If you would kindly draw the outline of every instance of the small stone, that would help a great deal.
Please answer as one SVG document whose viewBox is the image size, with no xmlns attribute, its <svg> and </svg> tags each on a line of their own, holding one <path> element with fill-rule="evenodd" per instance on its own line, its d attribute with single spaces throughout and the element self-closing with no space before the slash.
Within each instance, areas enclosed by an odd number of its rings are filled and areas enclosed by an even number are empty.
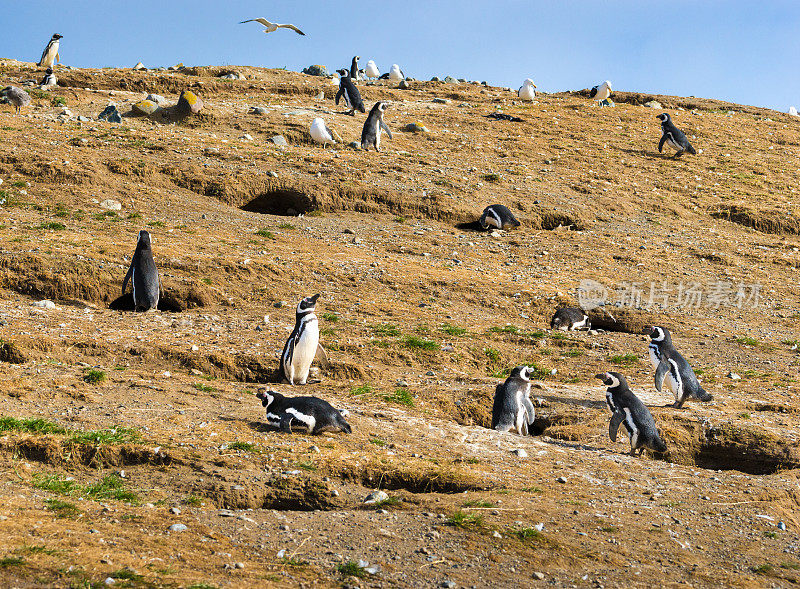
<svg viewBox="0 0 800 589">
<path fill-rule="evenodd" d="M 239 137 L 240 140 L 249 141 L 253 141 L 253 137 L 249 134 L 245 134 Z"/>
<path fill-rule="evenodd" d="M 165 378 L 169 378 L 171 377 L 171 373 L 168 371 L 164 371 L 162 374 L 163 377 Z"/>
<path fill-rule="evenodd" d="M 249 114 L 260 115 L 264 115 L 268 114 L 269 110 L 263 107 L 257 106 L 255 107 L 251 107 Z"/>
<path fill-rule="evenodd" d="M 315 453 L 319 453 L 321 452 L 318 446 L 314 445 L 312 445 L 309 450 L 310 452 Z"/>
<path fill-rule="evenodd" d="M 55 303 L 49 300 L 41 300 L 33 303 L 33 306 L 46 309 L 55 309 L 56 307 Z"/>
<path fill-rule="evenodd" d="M 327 77 L 328 75 L 326 66 L 322 65 L 312 65 L 302 69 L 301 73 L 308 75 L 314 76 Z"/>
<path fill-rule="evenodd" d="M 284 524 L 283 524 L 279 526 L 279 530 L 282 531 L 289 531 L 290 529 L 288 525 Z"/>
<path fill-rule="evenodd" d="M 115 579 L 111 577 L 107 577 L 104 581 L 104 584 L 108 586 L 114 585 L 116 582 L 116 580 Z"/>
<path fill-rule="evenodd" d="M 727 374 L 727 375 L 730 379 L 735 380 L 740 380 L 741 378 L 742 377 L 732 371 Z"/>
<path fill-rule="evenodd" d="M 315 97 L 316 100 L 322 100 L 326 97 L 325 96 L 324 92 L 319 92 Z"/>
<path fill-rule="evenodd" d="M 188 528 L 185 524 L 179 523 L 175 523 L 177 524 L 173 524 L 169 527 L 169 531 L 174 532 L 183 532 L 188 530 Z"/>
<path fill-rule="evenodd" d="M 561 476 L 557 478 L 557 482 L 564 484 L 567 483 L 567 479 L 565 477 Z"/>
<path fill-rule="evenodd" d="M 446 83 L 453 84 L 457 84 L 459 83 L 458 80 L 448 75 L 444 78 L 444 82 Z"/>
<path fill-rule="evenodd" d="M 432 100 L 433 103 L 442 104 L 449 104 L 451 101 L 448 99 L 443 98 L 439 98 L 437 97 Z"/>
<path fill-rule="evenodd" d="M 286 302 L 284 301 L 278 301 L 274 303 L 273 302 L 273 307 L 277 308 L 281 308 L 286 305 Z"/>
<path fill-rule="evenodd" d="M 401 80 L 398 86 L 399 89 L 408 89 L 410 88 L 410 84 L 405 80 Z"/>
<path fill-rule="evenodd" d="M 354 235 L 355 233 L 352 229 L 348 228 L 345 228 L 343 231 L 344 234 L 349 234 Z"/>
<path fill-rule="evenodd" d="M 339 491 L 334 489 L 335 490 L 331 490 L 331 496 L 334 497 L 339 497 L 340 494 Z"/>
<path fill-rule="evenodd" d="M 147 100 L 143 100 L 133 104 L 131 108 L 132 108 L 132 112 L 138 115 L 143 115 L 148 116 L 153 114 L 159 109 L 159 105 L 153 101 Z"/>
<path fill-rule="evenodd" d="M 190 349 L 192 352 L 196 352 L 199 351 L 199 347 L 196 345 L 192 345 Z"/>
<path fill-rule="evenodd" d="M 556 368 L 553 368 L 550 372 L 551 375 L 556 375 L 558 371 Z"/>
<path fill-rule="evenodd" d="M 536 571 L 538 572 L 534 572 L 532 576 L 536 579 L 539 580 L 544 580 L 545 576 L 544 573 L 540 572 Z"/>
<path fill-rule="evenodd" d="M 180 515 L 181 511 L 180 509 L 176 507 L 172 507 L 170 510 L 171 513 L 175 515 Z"/>
<path fill-rule="evenodd" d="M 456 583 L 452 581 L 448 580 L 443 580 L 438 586 L 444 589 L 453 589 L 456 587 Z"/>
<path fill-rule="evenodd" d="M 783 530 L 781 531 L 786 531 L 787 527 L 785 523 L 783 521 L 779 521 L 777 525 L 778 529 Z"/>
<path fill-rule="evenodd" d="M 234 568 L 239 569 L 244 569 L 245 567 L 244 563 L 240 562 L 236 562 L 234 565 Z"/>
<path fill-rule="evenodd" d="M 98 120 L 104 120 L 111 123 L 121 123 L 122 119 L 120 114 L 115 104 L 109 104 L 98 116 Z"/>
<path fill-rule="evenodd" d="M 429 133 L 429 129 L 420 123 L 416 122 L 414 123 L 410 123 L 406 125 L 404 129 L 408 132 L 421 133 Z"/>
<path fill-rule="evenodd" d="M 350 143 L 349 142 L 348 147 L 352 148 L 356 150 L 361 150 L 361 145 L 359 142 L 355 141 L 354 141 Z"/>
<path fill-rule="evenodd" d="M 528 457 L 528 452 L 524 449 L 518 448 L 520 449 L 515 449 L 510 452 L 520 458 L 524 458 Z"/>
<path fill-rule="evenodd" d="M 431 370 L 430 370 L 426 372 L 425 375 L 431 377 L 435 376 L 435 372 Z"/>
<path fill-rule="evenodd" d="M 281 135 L 276 135 L 271 138 L 271 140 L 275 145 L 284 147 L 288 145 L 288 141 Z"/>
<path fill-rule="evenodd" d="M 78 116 L 76 120 L 80 122 L 88 122 L 92 119 L 90 119 L 88 117 L 81 115 L 79 116 Z"/>
<path fill-rule="evenodd" d="M 190 370 L 190 374 L 194 376 L 203 376 L 204 373 L 201 371 L 197 369 L 194 368 Z"/>
<path fill-rule="evenodd" d="M 497 539 L 501 539 L 504 537 L 496 530 L 494 530 L 492 534 L 492 537 Z"/>
<path fill-rule="evenodd" d="M 200 112 L 204 105 L 201 98 L 191 91 L 185 89 L 180 96 L 177 105 L 177 110 L 185 114 L 196 114 Z"/>
<path fill-rule="evenodd" d="M 140 60 L 132 69 L 139 71 L 147 69 Z"/>
<path fill-rule="evenodd" d="M 118 211 L 122 209 L 122 205 L 119 201 L 112 199 L 107 199 L 100 202 L 100 207 L 104 209 L 114 211 Z"/>
<path fill-rule="evenodd" d="M 377 490 L 369 494 L 363 501 L 364 504 L 372 504 L 382 502 L 388 500 L 389 497 L 387 493 L 381 490 Z"/>
<path fill-rule="evenodd" d="M 152 102 L 156 104 L 161 107 L 165 106 L 168 102 L 167 99 L 160 95 L 151 93 L 146 96 L 145 100 Z"/>
<path fill-rule="evenodd" d="M 407 381 L 406 381 L 402 379 L 398 379 L 395 384 L 399 387 L 403 387 L 404 388 L 409 386 Z"/>
<path fill-rule="evenodd" d="M 663 108 L 661 104 L 658 101 L 652 100 L 645 103 L 644 104 L 645 107 L 662 110 L 661 109 Z"/>
</svg>

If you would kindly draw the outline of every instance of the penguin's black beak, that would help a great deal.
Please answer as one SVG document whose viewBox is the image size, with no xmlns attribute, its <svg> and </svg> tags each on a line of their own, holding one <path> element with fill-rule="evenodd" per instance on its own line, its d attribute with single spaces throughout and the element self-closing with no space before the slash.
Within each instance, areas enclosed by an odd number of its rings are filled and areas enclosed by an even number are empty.
<svg viewBox="0 0 800 589">
<path fill-rule="evenodd" d="M 310 297 L 309 298 L 310 301 L 315 304 L 321 295 L 319 293 L 316 294 Z"/>
<path fill-rule="evenodd" d="M 601 373 L 603 374 L 598 374 L 594 377 L 605 381 L 607 377 L 605 373 Z"/>
<path fill-rule="evenodd" d="M 54 34 L 54 36 L 56 39 L 60 39 L 64 37 L 63 36 L 59 34 Z"/>
<path fill-rule="evenodd" d="M 644 328 L 643 327 L 642 333 L 644 334 L 651 335 L 653 331 L 653 327 L 652 326 L 648 326 Z"/>
</svg>

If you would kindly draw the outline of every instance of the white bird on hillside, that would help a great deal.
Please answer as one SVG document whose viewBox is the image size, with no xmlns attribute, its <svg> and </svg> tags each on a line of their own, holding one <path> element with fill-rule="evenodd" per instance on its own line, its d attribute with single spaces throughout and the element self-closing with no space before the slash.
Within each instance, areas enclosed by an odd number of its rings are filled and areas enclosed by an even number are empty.
<svg viewBox="0 0 800 589">
<path fill-rule="evenodd" d="M 263 18 L 258 18 L 254 19 L 250 19 L 245 21 L 242 21 L 238 24 L 243 24 L 249 22 L 257 22 L 265 26 L 264 33 L 270 33 L 275 31 L 279 28 L 287 28 L 293 30 L 301 35 L 306 35 L 298 28 L 292 24 L 283 24 L 273 23 Z"/>
<path fill-rule="evenodd" d="M 535 100 L 535 88 L 537 88 L 532 79 L 528 78 L 523 83 L 522 87 L 520 87 L 518 91 L 518 95 L 522 100 L 531 101 Z"/>
<path fill-rule="evenodd" d="M 365 71 L 367 77 L 372 78 L 380 78 L 380 72 L 378 68 L 373 60 L 369 60 L 366 66 Z"/>
<path fill-rule="evenodd" d="M 607 102 L 612 92 L 611 82 L 607 80 L 601 84 L 593 87 L 590 92 L 590 98 L 594 98 L 598 100 L 602 107 L 605 100 Z"/>
<path fill-rule="evenodd" d="M 329 129 L 322 118 L 316 117 L 312 122 L 310 128 L 310 133 L 315 142 L 323 144 L 323 148 L 328 143 L 336 143 L 336 138 L 341 142 L 341 137 L 336 132 Z"/>
<path fill-rule="evenodd" d="M 796 108 L 794 106 L 790 106 L 788 110 L 788 114 L 792 116 L 798 116 L 798 112 Z"/>
<path fill-rule="evenodd" d="M 389 80 L 403 80 L 405 77 L 403 73 L 398 64 L 392 64 L 389 74 Z"/>
</svg>

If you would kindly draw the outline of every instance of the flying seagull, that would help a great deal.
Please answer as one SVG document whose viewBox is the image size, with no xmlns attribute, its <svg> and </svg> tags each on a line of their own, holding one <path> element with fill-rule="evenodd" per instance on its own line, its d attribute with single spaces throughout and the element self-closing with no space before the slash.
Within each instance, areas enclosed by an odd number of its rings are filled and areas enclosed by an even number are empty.
<svg viewBox="0 0 800 589">
<path fill-rule="evenodd" d="M 264 18 L 257 18 L 255 19 L 251 19 L 244 21 L 242 21 L 238 24 L 243 24 L 249 22 L 258 22 L 265 26 L 265 33 L 269 33 L 273 32 L 279 28 L 286 28 L 291 29 L 301 35 L 306 36 L 303 32 L 293 24 L 281 24 L 273 23 L 269 21 Z"/>
</svg>

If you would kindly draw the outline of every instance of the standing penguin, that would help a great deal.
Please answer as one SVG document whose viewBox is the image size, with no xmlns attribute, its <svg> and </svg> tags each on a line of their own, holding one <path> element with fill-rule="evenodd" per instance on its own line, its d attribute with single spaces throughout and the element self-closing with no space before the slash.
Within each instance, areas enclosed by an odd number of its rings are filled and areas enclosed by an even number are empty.
<svg viewBox="0 0 800 589">
<path fill-rule="evenodd" d="M 612 416 L 609 426 L 609 435 L 613 443 L 616 437 L 620 424 L 624 424 L 629 436 L 631 451 L 631 455 L 635 455 L 637 450 L 642 454 L 645 448 L 661 453 L 666 451 L 667 447 L 661 438 L 651 413 L 638 397 L 631 391 L 626 380 L 619 372 L 607 372 L 596 376 L 608 387 L 606 395 L 607 403 L 612 412 Z"/>
<path fill-rule="evenodd" d="M 535 90 L 537 87 L 534 83 L 532 79 L 528 78 L 524 82 L 522 86 L 518 90 L 518 97 L 526 101 L 533 101 L 535 98 Z"/>
<path fill-rule="evenodd" d="M 133 292 L 133 298 L 136 311 L 146 311 L 156 309 L 159 301 L 160 287 L 159 274 L 153 258 L 150 235 L 147 231 L 143 230 L 139 232 L 136 249 L 129 268 L 123 282 L 122 289 L 124 295 L 129 279 L 131 281 Z"/>
<path fill-rule="evenodd" d="M 674 157 L 676 159 L 680 157 L 683 153 L 687 151 L 692 154 L 696 154 L 696 151 L 687 139 L 685 134 L 672 123 L 670 115 L 666 113 L 662 113 L 656 117 L 661 120 L 662 136 L 657 149 L 662 152 L 663 145 L 666 143 L 671 147 L 676 150 Z"/>
<path fill-rule="evenodd" d="M 494 204 L 485 208 L 479 220 L 480 225 L 484 229 L 488 229 L 492 227 L 499 229 L 511 229 L 520 226 L 520 222 L 516 218 L 510 209 L 501 204 Z"/>
<path fill-rule="evenodd" d="M 320 293 L 301 300 L 296 309 L 296 321 L 295 326 L 285 345 L 281 358 L 281 369 L 285 378 L 291 385 L 298 384 L 306 385 L 312 361 L 317 357 L 325 365 L 328 360 L 324 350 L 319 344 L 319 332 L 318 319 L 315 313 L 315 307 Z"/>
<path fill-rule="evenodd" d="M 37 65 L 40 67 L 48 68 L 52 68 L 57 60 L 60 64 L 59 48 L 60 40 L 63 36 L 59 34 L 53 34 L 53 35 L 43 52 L 40 60 Z"/>
<path fill-rule="evenodd" d="M 533 370 L 526 366 L 518 366 L 512 370 L 506 381 L 496 387 L 492 412 L 492 429 L 505 433 L 514 428 L 519 435 L 527 436 L 529 432 L 529 427 L 533 424 L 535 417 L 535 410 L 530 398 L 530 378 Z"/>
<path fill-rule="evenodd" d="M 351 110 L 347 114 L 354 116 L 356 109 L 363 113 L 367 111 L 366 110 L 358 90 L 350 77 L 348 70 L 344 69 L 336 70 L 340 75 L 340 81 L 339 90 L 335 97 L 335 104 L 338 105 L 340 98 L 343 98 L 346 106 L 349 106 Z"/>
<path fill-rule="evenodd" d="M 358 62 L 361 56 L 354 56 L 351 63 L 350 72 L 350 77 L 355 80 L 359 79 L 358 78 L 358 71 L 359 73 Z"/>
<path fill-rule="evenodd" d="M 384 121 L 384 114 L 389 105 L 384 101 L 378 101 L 372 108 L 363 126 L 361 138 L 361 145 L 362 149 L 367 150 L 373 145 L 376 151 L 380 152 L 380 146 L 381 130 L 385 130 L 391 140 L 393 138 L 390 130 Z"/>
<path fill-rule="evenodd" d="M 680 408 L 687 398 L 693 397 L 705 402 L 710 401 L 714 398 L 704 390 L 691 367 L 673 345 L 669 331 L 665 327 L 657 326 L 644 328 L 644 333 L 649 334 L 651 338 L 649 345 L 649 355 L 652 366 L 656 369 L 655 378 L 656 390 L 661 391 L 665 377 L 668 386 L 675 396 L 674 408 Z"/>
</svg>

